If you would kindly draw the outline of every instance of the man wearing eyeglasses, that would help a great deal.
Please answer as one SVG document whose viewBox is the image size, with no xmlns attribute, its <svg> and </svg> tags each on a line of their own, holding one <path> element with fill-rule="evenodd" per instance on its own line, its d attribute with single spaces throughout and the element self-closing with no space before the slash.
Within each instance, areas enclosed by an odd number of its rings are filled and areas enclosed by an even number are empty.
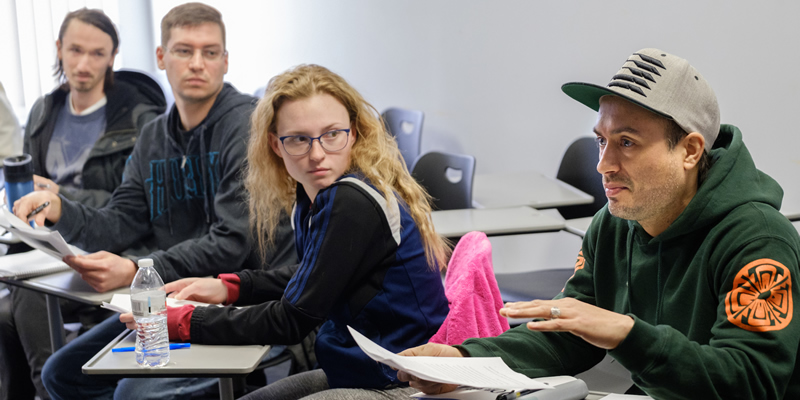
<svg viewBox="0 0 800 400">
<path fill-rule="evenodd" d="M 224 25 L 217 9 L 198 3 L 188 3 L 172 9 L 162 20 L 162 45 L 156 50 L 158 67 L 166 71 L 176 101 L 172 109 L 146 126 L 126 166 L 124 181 L 103 209 L 91 209 L 47 192 L 34 193 L 17 202 L 15 214 L 24 216 L 40 204 L 50 200 L 50 206 L 37 216 L 36 223 L 42 225 L 47 220 L 71 243 L 88 251 L 100 251 L 86 256 L 68 257 L 64 260 L 99 292 L 130 285 L 137 269 L 134 261 L 108 253 L 122 250 L 137 239 L 151 235 L 153 247 L 160 249 L 149 255 L 163 280 L 169 282 L 182 277 L 206 276 L 262 266 L 257 258 L 251 257 L 247 206 L 242 197 L 241 171 L 245 159 L 249 120 L 256 99 L 241 93 L 223 81 L 228 66 Z M 155 378 L 118 381 L 82 375 L 81 366 L 126 328 L 115 315 L 67 345 L 49 359 L 42 373 L 45 386 L 53 399 L 96 398 L 171 398 L 179 393 L 186 394 L 216 384 L 207 378 Z M 291 230 L 287 223 L 276 238 L 276 246 L 263 262 L 268 265 L 281 265 L 295 260 Z"/>
</svg>

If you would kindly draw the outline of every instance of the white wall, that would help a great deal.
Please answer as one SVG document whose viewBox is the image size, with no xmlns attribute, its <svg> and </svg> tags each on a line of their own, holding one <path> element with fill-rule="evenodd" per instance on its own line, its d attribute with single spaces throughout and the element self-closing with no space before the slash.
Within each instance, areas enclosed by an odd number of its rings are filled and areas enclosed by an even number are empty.
<svg viewBox="0 0 800 400">
<path fill-rule="evenodd" d="M 266 83 L 270 77 L 298 63 L 319 63 L 347 78 L 379 111 L 391 105 L 419 109 L 426 113 L 423 150 L 439 149 L 476 155 L 478 173 L 534 169 L 553 176 L 563 151 L 574 138 L 590 134 L 596 114 L 560 92 L 561 83 L 578 80 L 605 84 L 632 52 L 644 47 L 657 47 L 690 60 L 716 88 L 724 122 L 739 125 L 759 167 L 774 174 L 791 165 L 800 169 L 800 136 L 795 131 L 794 112 L 799 111 L 800 27 L 800 1 L 714 1 L 680 0 L 653 2 L 620 0 L 540 1 L 415 0 L 399 1 L 348 0 L 252 1 L 208 0 L 222 12 L 227 25 L 230 68 L 227 79 L 243 91 L 250 92 Z M 158 1 L 152 2 L 155 45 L 159 40 L 159 19 L 179 1 Z M 132 41 L 123 37 L 123 51 Z M 122 12 L 120 25 L 124 26 L 126 14 Z"/>
</svg>

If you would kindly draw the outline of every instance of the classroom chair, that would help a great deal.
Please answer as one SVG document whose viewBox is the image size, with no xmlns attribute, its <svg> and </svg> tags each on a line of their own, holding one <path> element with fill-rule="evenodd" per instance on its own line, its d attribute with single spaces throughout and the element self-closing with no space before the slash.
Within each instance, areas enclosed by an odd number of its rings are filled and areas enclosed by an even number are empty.
<svg viewBox="0 0 800 400">
<path fill-rule="evenodd" d="M 437 210 L 466 209 L 472 208 L 472 190 L 476 160 L 473 156 L 439 152 L 429 152 L 418 158 L 414 164 L 412 175 L 427 191 L 433 198 L 433 208 Z"/>
<path fill-rule="evenodd" d="M 560 207 L 556 208 L 565 220 L 584 217 L 591 217 L 607 203 L 601 175 L 597 172 L 596 168 L 599 161 L 599 153 L 595 138 L 591 137 L 581 137 L 572 142 L 563 156 L 557 173 L 556 178 L 594 197 L 594 202 L 590 204 Z"/>
<path fill-rule="evenodd" d="M 393 135 L 395 138 L 408 170 L 412 170 L 414 161 L 418 158 L 421 152 L 421 137 L 424 118 L 424 113 L 421 111 L 398 108 L 388 108 L 382 113 L 382 117 L 389 133 Z"/>
</svg>

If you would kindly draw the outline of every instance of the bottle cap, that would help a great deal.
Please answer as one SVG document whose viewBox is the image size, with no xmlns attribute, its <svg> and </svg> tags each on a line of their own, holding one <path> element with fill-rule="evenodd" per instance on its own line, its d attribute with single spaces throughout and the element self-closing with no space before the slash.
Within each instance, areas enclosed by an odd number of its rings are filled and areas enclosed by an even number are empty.
<svg viewBox="0 0 800 400">
<path fill-rule="evenodd" d="M 6 182 L 15 183 L 32 181 L 33 177 L 33 171 L 32 158 L 28 153 L 16 156 L 8 157 L 3 160 L 3 170 Z"/>
<path fill-rule="evenodd" d="M 142 258 L 144 259 L 139 259 L 137 263 L 138 263 L 138 267 L 141 268 L 152 267 L 154 264 L 152 259 L 148 258 Z"/>
</svg>

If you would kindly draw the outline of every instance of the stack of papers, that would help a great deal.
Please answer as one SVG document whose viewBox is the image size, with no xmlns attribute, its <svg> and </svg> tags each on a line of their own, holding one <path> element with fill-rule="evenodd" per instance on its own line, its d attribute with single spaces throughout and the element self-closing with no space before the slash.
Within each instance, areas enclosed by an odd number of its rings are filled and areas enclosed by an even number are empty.
<svg viewBox="0 0 800 400">
<path fill-rule="evenodd" d="M 59 272 L 70 270 L 70 267 L 59 259 L 55 259 L 51 255 L 39 250 L 33 250 L 31 251 L 22 253 L 7 255 L 0 257 L 0 278 L 23 279 Z"/>
</svg>

